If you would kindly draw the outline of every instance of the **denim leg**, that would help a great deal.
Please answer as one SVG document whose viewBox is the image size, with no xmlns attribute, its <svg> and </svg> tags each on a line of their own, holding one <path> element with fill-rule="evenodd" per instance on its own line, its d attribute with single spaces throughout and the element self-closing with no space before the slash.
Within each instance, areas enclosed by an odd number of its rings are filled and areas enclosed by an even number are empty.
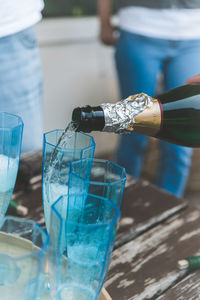
<svg viewBox="0 0 200 300">
<path fill-rule="evenodd" d="M 125 167 L 127 173 L 138 179 L 140 175 L 144 152 L 147 146 L 148 140 L 146 136 L 144 135 L 139 134 L 135 133 L 136 134 L 127 135 L 125 134 L 120 137 L 120 141 L 117 154 L 117 160 L 119 164 Z"/>
<path fill-rule="evenodd" d="M 154 95 L 157 79 L 157 75 L 161 67 L 161 52 L 157 44 L 161 43 L 159 39 L 153 39 L 130 33 L 121 30 L 121 34 L 117 44 L 115 56 L 116 66 L 122 98 L 124 98 L 132 94 L 144 92 L 150 95 Z M 125 167 L 127 172 L 137 179 L 140 175 L 144 151 L 147 145 L 147 137 L 143 135 L 133 133 L 129 135 L 122 135 L 120 139 L 117 154 L 117 162 L 121 165 Z"/>
<path fill-rule="evenodd" d="M 187 147 L 183 147 L 175 145 L 165 142 L 160 142 L 161 156 L 160 163 L 158 171 L 158 175 L 157 182 L 158 186 L 174 194 L 179 197 L 183 196 L 184 191 L 187 181 L 190 169 L 192 153 L 192 149 Z M 182 41 L 180 42 L 173 42 L 173 46 L 172 48 L 173 54 L 170 60 L 166 63 L 164 73 L 165 71 L 165 79 L 166 89 L 168 90 L 184 84 L 187 78 L 199 73 L 200 67 L 200 41 Z"/>
<path fill-rule="evenodd" d="M 43 121 L 42 104 L 41 98 L 42 96 L 42 77 L 41 66 L 34 28 L 32 27 L 12 35 L 0 38 L 0 111 L 6 111 L 21 116 L 24 122 L 24 128 L 22 144 L 22 151 L 24 152 L 36 150 L 42 148 Z"/>
<path fill-rule="evenodd" d="M 191 161 L 192 153 L 192 149 L 187 147 L 182 147 L 162 141 L 160 144 L 160 165 L 158 170 L 157 185 L 162 188 L 175 195 L 178 197 L 182 197 L 187 182 Z"/>
</svg>

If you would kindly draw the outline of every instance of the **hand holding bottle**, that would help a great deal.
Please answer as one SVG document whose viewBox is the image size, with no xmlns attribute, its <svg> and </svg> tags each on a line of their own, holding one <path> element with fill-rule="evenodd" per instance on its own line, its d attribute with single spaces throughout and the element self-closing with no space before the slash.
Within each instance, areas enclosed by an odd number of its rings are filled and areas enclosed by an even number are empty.
<svg viewBox="0 0 200 300">
<path fill-rule="evenodd" d="M 185 84 L 187 85 L 188 84 L 200 84 L 200 74 L 196 75 L 188 79 Z"/>
</svg>

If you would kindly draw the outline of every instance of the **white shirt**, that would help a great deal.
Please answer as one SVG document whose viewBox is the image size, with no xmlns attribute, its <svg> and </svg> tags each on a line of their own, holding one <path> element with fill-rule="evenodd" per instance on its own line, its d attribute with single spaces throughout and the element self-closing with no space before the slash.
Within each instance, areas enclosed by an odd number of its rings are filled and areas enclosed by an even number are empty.
<svg viewBox="0 0 200 300">
<path fill-rule="evenodd" d="M 43 0 L 0 0 L 0 37 L 1 37 L 12 34 L 25 29 L 37 23 L 41 18 L 41 11 L 44 7 Z"/>
<path fill-rule="evenodd" d="M 119 11 L 119 27 L 127 31 L 141 35 L 153 37 L 174 40 L 200 39 L 200 9 L 152 9 L 140 7 L 130 7 L 122 8 Z"/>
</svg>

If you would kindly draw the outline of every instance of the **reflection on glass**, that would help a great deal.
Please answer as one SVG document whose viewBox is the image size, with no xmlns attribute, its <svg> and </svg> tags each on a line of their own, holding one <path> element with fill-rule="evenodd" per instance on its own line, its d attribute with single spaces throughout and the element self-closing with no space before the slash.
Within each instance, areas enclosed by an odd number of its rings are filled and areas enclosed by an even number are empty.
<svg viewBox="0 0 200 300">
<path fill-rule="evenodd" d="M 94 141 L 92 137 L 86 134 L 82 133 L 73 133 L 68 135 L 65 142 L 62 147 L 57 147 L 57 144 L 64 130 L 55 130 L 44 134 L 43 159 L 43 201 L 45 220 L 46 226 L 49 231 L 50 223 L 50 208 L 53 203 L 61 196 L 68 193 L 69 168 L 72 161 L 80 160 L 88 158 L 93 158 L 95 149 L 95 145 Z M 56 152 L 56 159 L 52 162 L 52 156 Z"/>
<path fill-rule="evenodd" d="M 15 184 L 18 170 L 21 150 L 21 146 L 23 130 L 23 123 L 20 117 L 10 114 L 3 112 L 0 115 L 0 217 L 4 216 L 7 210 L 9 203 L 11 199 Z"/>
<path fill-rule="evenodd" d="M 43 284 L 43 276 L 45 268 L 46 256 L 46 252 L 49 240 L 47 235 L 39 225 L 33 221 L 14 217 L 1 218 L 0 231 L 0 294 L 4 300 L 33 300 L 40 299 L 39 297 L 44 287 Z"/>
</svg>

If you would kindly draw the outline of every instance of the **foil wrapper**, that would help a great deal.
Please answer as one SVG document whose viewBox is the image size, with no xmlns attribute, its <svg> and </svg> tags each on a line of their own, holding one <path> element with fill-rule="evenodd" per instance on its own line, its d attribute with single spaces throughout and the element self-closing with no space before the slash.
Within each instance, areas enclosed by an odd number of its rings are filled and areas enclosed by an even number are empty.
<svg viewBox="0 0 200 300">
<path fill-rule="evenodd" d="M 134 130 L 135 118 L 138 114 L 144 111 L 147 107 L 151 107 L 153 105 L 153 101 L 151 97 L 146 94 L 142 93 L 141 94 L 137 94 L 129 97 L 124 100 L 118 102 L 113 104 L 109 103 L 100 104 L 104 112 L 105 121 L 105 125 L 103 131 L 108 132 L 122 133 L 126 132 L 129 133 Z"/>
</svg>

